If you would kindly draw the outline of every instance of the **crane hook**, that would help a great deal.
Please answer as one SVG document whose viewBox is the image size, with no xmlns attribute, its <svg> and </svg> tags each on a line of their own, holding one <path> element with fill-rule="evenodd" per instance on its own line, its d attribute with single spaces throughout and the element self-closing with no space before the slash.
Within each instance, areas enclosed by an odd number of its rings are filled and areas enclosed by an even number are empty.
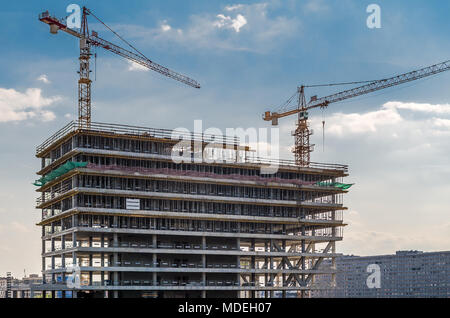
<svg viewBox="0 0 450 318">
<path fill-rule="evenodd" d="M 322 109 L 322 126 L 323 142 L 322 141 L 323 148 L 323 153 L 325 150 L 325 118 L 324 109 Z"/>
<path fill-rule="evenodd" d="M 325 150 L 325 120 L 322 120 L 322 124 L 323 138 L 323 153 Z"/>
</svg>

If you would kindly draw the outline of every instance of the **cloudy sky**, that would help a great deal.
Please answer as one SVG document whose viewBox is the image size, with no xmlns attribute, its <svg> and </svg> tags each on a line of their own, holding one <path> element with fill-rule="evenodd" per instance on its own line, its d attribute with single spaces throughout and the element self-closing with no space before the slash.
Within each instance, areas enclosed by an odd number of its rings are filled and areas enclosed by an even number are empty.
<svg viewBox="0 0 450 318">
<path fill-rule="evenodd" d="M 450 44 L 448 40 L 450 3 L 442 1 L 282 0 L 252 1 L 130 1 L 125 6 L 117 1 L 80 1 L 152 60 L 194 78 L 203 85 L 199 91 L 145 70 L 105 51 L 98 50 L 93 95 L 93 119 L 97 121 L 165 128 L 192 127 L 195 119 L 202 119 L 204 127 L 269 127 L 260 117 L 265 110 L 274 110 L 294 93 L 297 85 L 369 80 L 392 76 L 449 59 Z M 315 131 L 312 142 L 316 144 L 313 161 L 349 164 L 348 182 L 356 183 L 344 200 L 347 205 L 345 239 L 338 246 L 338 252 L 365 255 L 391 253 L 401 249 L 417 249 L 426 251 L 449 250 L 450 246 L 450 89 L 450 72 L 332 105 L 324 111 L 311 111 L 311 123 Z M 10 270 L 16 275 L 40 271 L 40 231 L 35 225 L 39 218 L 39 211 L 34 209 L 36 193 L 32 184 L 40 163 L 34 156 L 36 146 L 76 116 L 78 42 L 67 34 L 50 35 L 47 26 L 37 20 L 38 13 L 47 10 L 57 16 L 64 16 L 68 1 L 19 1 L 4 3 L 0 12 L 2 48 L 0 52 L 0 201 L 0 276 Z M 280 123 L 282 158 L 292 158 L 289 149 L 293 142 L 290 132 L 294 126 L 294 118 L 284 118 Z M 374 2 L 381 6 L 381 29 L 368 29 L 366 7 Z M 90 26 L 106 39 L 118 42 L 100 25 L 92 19 Z M 342 87 L 309 89 L 307 95 L 324 95 L 335 92 Z M 325 120 L 325 145 L 322 140 L 322 120 Z"/>
</svg>

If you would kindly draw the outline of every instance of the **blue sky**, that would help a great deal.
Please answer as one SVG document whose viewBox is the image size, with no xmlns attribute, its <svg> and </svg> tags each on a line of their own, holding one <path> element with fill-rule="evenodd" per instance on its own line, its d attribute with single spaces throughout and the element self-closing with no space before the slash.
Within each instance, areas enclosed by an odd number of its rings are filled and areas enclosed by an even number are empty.
<svg viewBox="0 0 450 318">
<path fill-rule="evenodd" d="M 34 224 L 39 220 L 39 212 L 33 208 L 37 195 L 30 183 L 40 163 L 34 156 L 35 146 L 76 116 L 78 42 L 67 34 L 50 35 L 47 26 L 37 20 L 37 14 L 46 10 L 57 16 L 66 16 L 65 9 L 70 2 L 85 5 L 154 61 L 193 78 L 202 84 L 202 89 L 196 90 L 150 72 L 137 69 L 121 58 L 105 51 L 98 51 L 96 80 L 93 85 L 93 120 L 163 128 L 192 127 L 195 119 L 202 119 L 204 127 L 268 127 L 260 118 L 264 110 L 275 109 L 293 94 L 297 85 L 376 79 L 398 74 L 449 59 L 450 44 L 448 40 L 450 3 L 446 1 L 369 1 L 349 0 L 329 1 L 314 0 L 282 1 L 129 1 L 125 2 L 113 1 L 25 1 L 4 3 L 0 12 L 2 48 L 0 54 L 0 143 L 2 150 L 0 161 L 0 252 L 3 256 L 0 265 L 0 274 L 10 270 L 19 275 L 24 268 L 29 272 L 40 272 L 40 231 Z M 344 241 L 338 245 L 339 252 L 365 255 L 393 252 L 397 249 L 448 250 L 450 239 L 449 205 L 450 152 L 450 71 L 427 79 L 332 105 L 327 110 L 311 113 L 311 123 L 316 132 L 313 141 L 317 146 L 313 161 L 345 163 L 350 165 L 349 182 L 357 183 L 344 200 L 348 208 Z M 291 159 L 293 117 L 280 120 L 282 156 Z M 366 7 L 372 3 L 380 4 L 382 29 L 368 29 Z M 119 43 L 99 24 L 92 20 L 90 26 L 106 39 Z M 307 95 L 324 95 L 335 92 L 336 87 L 307 90 Z M 326 120 L 325 151 L 322 151 L 321 120 Z"/>
</svg>

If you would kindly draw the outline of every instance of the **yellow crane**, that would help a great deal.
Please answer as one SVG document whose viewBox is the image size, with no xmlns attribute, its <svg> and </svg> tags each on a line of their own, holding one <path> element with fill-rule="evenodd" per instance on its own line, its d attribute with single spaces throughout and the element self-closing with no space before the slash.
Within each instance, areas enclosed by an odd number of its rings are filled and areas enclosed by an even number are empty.
<svg viewBox="0 0 450 318">
<path fill-rule="evenodd" d="M 306 167 L 310 165 L 310 155 L 313 150 L 314 145 L 310 144 L 310 137 L 313 133 L 308 124 L 308 111 L 315 108 L 325 108 L 330 104 L 373 92 L 419 79 L 450 70 L 450 60 L 420 69 L 393 77 L 372 81 L 330 84 L 314 85 L 302 85 L 298 87 L 296 93 L 275 112 L 267 111 L 263 114 L 264 121 L 271 121 L 273 125 L 278 125 L 278 119 L 292 115 L 298 114 L 297 126 L 294 132 L 292 133 L 295 139 L 295 143 L 292 151 L 295 156 L 295 161 L 298 166 Z M 306 104 L 305 88 L 312 87 L 330 86 L 346 84 L 357 84 L 367 83 L 361 86 L 343 91 L 327 96 L 319 98 L 313 95 Z M 295 99 L 297 103 L 294 104 Z"/>
<path fill-rule="evenodd" d="M 79 39 L 80 43 L 80 54 L 79 59 L 80 65 L 79 69 L 78 92 L 78 123 L 79 127 L 89 129 L 91 124 L 91 88 L 90 69 L 91 47 L 100 47 L 141 65 L 151 70 L 195 88 L 200 88 L 200 84 L 194 80 L 184 75 L 180 74 L 154 62 L 146 57 L 129 43 L 115 32 L 88 9 L 85 7 L 82 8 L 81 27 L 79 31 L 69 28 L 63 19 L 59 19 L 50 15 L 48 11 L 44 12 L 39 15 L 39 20 L 50 26 L 50 33 L 55 34 L 60 30 L 65 32 Z M 128 45 L 133 51 L 128 50 L 121 47 L 99 37 L 97 32 L 93 31 L 89 33 L 88 21 L 87 18 L 89 15 L 93 17 Z"/>
</svg>

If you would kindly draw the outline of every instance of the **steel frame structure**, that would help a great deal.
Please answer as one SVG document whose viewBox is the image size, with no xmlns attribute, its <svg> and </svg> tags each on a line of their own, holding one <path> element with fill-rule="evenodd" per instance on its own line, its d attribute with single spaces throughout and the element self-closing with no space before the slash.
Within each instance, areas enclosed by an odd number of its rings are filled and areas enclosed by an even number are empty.
<svg viewBox="0 0 450 318">
<path fill-rule="evenodd" d="M 74 123 L 56 134 L 37 149 L 37 157 L 42 159 L 42 167 L 38 174 L 45 175 L 58 168 L 67 161 L 90 161 L 87 167 L 74 169 L 38 188 L 40 194 L 35 206 L 42 211 L 42 268 L 45 283 L 40 288 L 55 296 L 56 291 L 81 297 L 86 293 L 94 293 L 103 297 L 138 297 L 148 293 L 162 297 L 181 295 L 188 297 L 214 297 L 218 295 L 229 297 L 286 297 L 291 292 L 300 297 L 308 297 L 311 290 L 315 289 L 314 276 L 319 273 L 335 274 L 334 268 L 321 268 L 322 259 L 333 260 L 337 255 L 335 245 L 343 237 L 343 190 L 315 184 L 324 181 L 337 182 L 347 175 L 347 167 L 342 165 L 318 165 L 304 169 L 291 162 L 281 162 L 279 172 L 270 178 L 257 177 L 254 173 L 261 168 L 263 160 L 206 164 L 194 163 L 187 165 L 172 163 L 166 154 L 174 144 L 169 138 L 164 138 L 166 130 L 96 123 L 97 129 L 81 129 Z M 70 289 L 63 283 L 67 276 L 67 265 L 79 265 L 85 284 L 78 289 Z M 127 198 L 140 199 L 139 210 L 126 209 L 123 202 Z M 151 165 L 147 168 L 130 167 L 127 162 Z M 247 147 L 234 147 L 235 151 L 251 152 Z M 156 148 L 146 148 L 146 144 L 155 144 Z M 160 165 L 171 165 L 167 171 Z M 194 168 L 198 172 L 186 173 Z"/>
</svg>

